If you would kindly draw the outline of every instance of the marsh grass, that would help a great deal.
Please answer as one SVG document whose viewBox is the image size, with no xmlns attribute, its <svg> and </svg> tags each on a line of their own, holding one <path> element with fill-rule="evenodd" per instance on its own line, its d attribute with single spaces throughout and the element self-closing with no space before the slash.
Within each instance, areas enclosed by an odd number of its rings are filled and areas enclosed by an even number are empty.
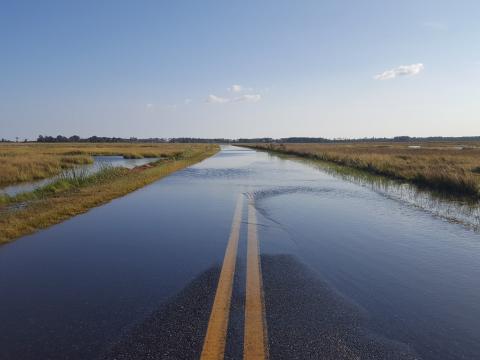
<svg viewBox="0 0 480 360">
<path fill-rule="evenodd" d="M 110 156 L 122 156 L 129 159 L 148 158 L 177 159 L 190 149 L 199 149 L 200 144 L 136 144 L 119 144 L 63 143 L 50 144 L 38 143 L 15 144 L 0 144 L 0 187 L 36 180 L 49 178 L 59 174 L 64 170 L 73 168 L 77 165 L 89 164 L 93 163 L 93 156 L 101 155 Z"/>
<path fill-rule="evenodd" d="M 33 191 L 34 194 L 41 194 L 54 193 L 68 189 L 82 187 L 101 183 L 111 181 L 120 176 L 128 174 L 128 169 L 120 167 L 114 167 L 108 164 L 101 164 L 100 169 L 93 174 L 84 168 L 73 168 L 65 170 L 57 177 L 57 180 L 45 186 Z"/>
<path fill-rule="evenodd" d="M 403 143 L 371 143 L 349 144 L 257 144 L 250 147 L 335 163 L 336 164 L 366 171 L 370 173 L 408 182 L 437 191 L 455 195 L 476 198 L 480 198 L 480 180 L 478 163 L 480 158 L 480 147 L 477 143 L 473 143 L 468 146 L 451 143 L 421 143 L 412 148 Z"/>
<path fill-rule="evenodd" d="M 60 222 L 76 215 L 87 211 L 91 208 L 105 203 L 113 199 L 124 195 L 172 173 L 202 160 L 214 154 L 219 150 L 219 146 L 209 145 L 198 145 L 184 144 L 182 155 L 177 154 L 172 158 L 164 158 L 144 166 L 129 169 L 107 166 L 92 174 L 80 169 L 72 169 L 62 172 L 56 181 L 28 193 L 23 193 L 13 197 L 0 196 L 0 244 L 9 242 L 19 237 Z"/>
<path fill-rule="evenodd" d="M 108 164 L 101 164 L 99 170 L 93 173 L 84 168 L 76 167 L 63 170 L 59 175 L 57 175 L 54 181 L 29 192 L 25 192 L 12 196 L 4 194 L 0 195 L 0 205 L 15 204 L 15 203 L 42 199 L 56 193 L 91 185 L 99 184 L 105 182 L 111 181 L 120 176 L 128 174 L 129 170 L 121 167 L 114 167 Z"/>
<path fill-rule="evenodd" d="M 88 164 L 93 162 L 93 157 L 86 155 L 64 156 L 55 156 L 39 153 L 31 152 L 33 153 L 10 154 L 0 153 L 0 187 L 22 182 L 42 179 L 54 176 L 64 170 L 79 165 Z M 3 149 L 0 144 L 0 151 Z"/>
</svg>

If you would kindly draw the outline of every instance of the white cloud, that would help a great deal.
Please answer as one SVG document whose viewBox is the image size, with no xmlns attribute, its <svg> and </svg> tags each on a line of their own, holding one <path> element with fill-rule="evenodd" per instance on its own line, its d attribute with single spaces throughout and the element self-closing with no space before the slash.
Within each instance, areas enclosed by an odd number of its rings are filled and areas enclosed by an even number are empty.
<svg viewBox="0 0 480 360">
<path fill-rule="evenodd" d="M 155 105 L 151 103 L 147 103 L 146 106 L 147 109 L 152 109 L 154 106 Z"/>
<path fill-rule="evenodd" d="M 416 64 L 408 65 L 403 65 L 393 69 L 384 71 L 385 72 L 375 75 L 374 78 L 376 80 L 386 80 L 393 79 L 399 76 L 411 76 L 419 74 L 424 68 L 424 65 L 420 63 Z"/>
<path fill-rule="evenodd" d="M 188 98 L 187 98 L 185 99 L 184 100 L 184 105 L 188 105 L 192 103 L 192 99 Z"/>
<path fill-rule="evenodd" d="M 252 93 L 254 89 L 237 84 L 234 84 L 227 88 L 227 91 L 232 94 L 227 96 L 223 97 L 211 94 L 207 98 L 206 102 L 215 104 L 236 103 L 255 103 L 259 102 L 262 98 L 261 93 Z"/>
<path fill-rule="evenodd" d="M 230 101 L 230 99 L 226 98 L 225 98 L 211 94 L 209 95 L 208 96 L 206 102 L 208 103 L 217 104 L 226 103 Z"/>
<path fill-rule="evenodd" d="M 243 95 L 242 95 L 233 99 L 232 98 L 232 102 L 250 102 L 255 103 L 260 101 L 261 99 L 261 95 L 259 94 L 245 94 Z"/>
<path fill-rule="evenodd" d="M 244 94 L 236 97 L 230 98 L 226 98 L 210 94 L 207 98 L 206 102 L 208 103 L 215 104 L 236 103 L 246 103 L 244 102 L 254 103 L 258 102 L 262 99 L 260 94 Z"/>
</svg>

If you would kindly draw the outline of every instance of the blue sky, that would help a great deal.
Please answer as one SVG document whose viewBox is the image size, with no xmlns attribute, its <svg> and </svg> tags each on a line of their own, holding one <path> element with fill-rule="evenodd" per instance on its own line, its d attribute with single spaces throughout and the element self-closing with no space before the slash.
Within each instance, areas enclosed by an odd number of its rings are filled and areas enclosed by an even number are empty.
<svg viewBox="0 0 480 360">
<path fill-rule="evenodd" d="M 40 134 L 91 135 L 153 137 L 276 137 L 299 136 L 349 137 L 411 135 L 416 136 L 439 135 L 449 136 L 480 135 L 480 1 L 409 0 L 403 1 L 373 0 L 288 1 L 284 0 L 228 1 L 68 1 L 0 1 L 0 137 L 34 138 Z"/>
</svg>

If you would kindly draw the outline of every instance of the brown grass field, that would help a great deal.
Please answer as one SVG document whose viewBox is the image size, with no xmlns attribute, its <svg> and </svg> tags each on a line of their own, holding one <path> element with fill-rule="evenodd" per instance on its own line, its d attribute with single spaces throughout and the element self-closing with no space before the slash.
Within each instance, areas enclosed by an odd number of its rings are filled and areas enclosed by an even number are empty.
<svg viewBox="0 0 480 360">
<path fill-rule="evenodd" d="M 196 163 L 216 153 L 219 149 L 217 145 L 199 144 L 163 144 L 143 146 L 136 145 L 104 146 L 93 145 L 81 146 L 79 151 L 76 145 L 62 145 L 61 144 L 35 148 L 46 152 L 45 158 L 54 157 L 58 154 L 64 157 L 67 150 L 76 153 L 86 151 L 97 154 L 105 154 L 108 150 L 112 154 L 146 154 L 162 158 L 158 161 L 131 169 L 119 168 L 106 168 L 95 174 L 83 177 L 71 176 L 66 176 L 42 188 L 12 197 L 4 196 L 0 202 L 0 244 L 9 242 L 17 238 L 58 223 L 83 212 L 140 188 L 174 172 Z M 32 145 L 15 147 L 12 151 L 17 154 L 22 150 L 27 153 L 32 151 Z"/>
<path fill-rule="evenodd" d="M 367 171 L 371 173 L 413 183 L 437 191 L 469 198 L 476 199 L 480 198 L 480 143 L 476 142 L 459 143 L 455 142 L 446 142 L 396 143 L 388 142 L 382 143 L 372 142 L 370 143 L 292 144 L 265 144 L 245 145 L 250 147 L 320 160 Z"/>
<path fill-rule="evenodd" d="M 61 143 L 57 144 L 31 143 L 0 143 L 0 187 L 22 182 L 36 180 L 51 177 L 58 174 L 63 170 L 72 167 L 77 164 L 87 164 L 93 162 L 92 155 L 120 155 L 126 158 L 161 157 L 169 158 L 173 156 L 180 156 L 186 148 L 186 144 L 144 144 L 76 143 Z"/>
</svg>

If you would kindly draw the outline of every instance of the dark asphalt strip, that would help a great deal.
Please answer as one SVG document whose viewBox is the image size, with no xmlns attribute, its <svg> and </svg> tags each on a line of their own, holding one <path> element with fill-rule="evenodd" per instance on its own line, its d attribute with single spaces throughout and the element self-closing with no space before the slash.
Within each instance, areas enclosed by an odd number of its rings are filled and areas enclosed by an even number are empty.
<svg viewBox="0 0 480 360">
<path fill-rule="evenodd" d="M 175 360 L 198 359 L 201 352 L 220 271 L 220 267 L 214 267 L 203 273 L 194 280 L 175 297 L 135 327 L 108 350 L 100 359 L 109 360 L 137 360 L 164 359 Z"/>
<path fill-rule="evenodd" d="M 243 339 L 244 335 L 244 322 L 245 300 L 245 258 L 239 258 L 237 264 L 237 270 L 235 274 L 234 286 L 230 312 L 230 316 L 229 325 L 227 333 L 227 340 L 225 352 L 225 359 L 231 360 L 242 359 L 243 349 L 244 343 Z"/>
<path fill-rule="evenodd" d="M 404 344 L 385 339 L 368 331 L 366 327 L 367 321 L 356 306 L 348 302 L 332 290 L 311 270 L 299 262 L 292 255 L 262 255 L 262 262 L 263 280 L 270 355 L 270 359 L 330 359 L 334 360 L 351 359 L 378 359 L 411 360 L 419 358 L 411 348 Z"/>
<path fill-rule="evenodd" d="M 374 359 L 411 360 L 420 358 L 407 345 L 389 340 L 368 331 L 366 327 L 367 321 L 358 308 L 344 299 L 333 291 L 312 271 L 290 255 L 262 255 L 263 282 L 269 342 L 270 359 L 333 359 L 338 360 L 349 359 Z M 135 327 L 116 343 L 100 358 L 104 360 L 199 359 L 206 331 L 220 268 L 216 267 L 208 270 L 194 280 L 174 298 Z M 243 263 L 235 276 L 234 288 L 225 359 L 242 359 L 242 340 L 244 300 L 244 290 Z"/>
</svg>

